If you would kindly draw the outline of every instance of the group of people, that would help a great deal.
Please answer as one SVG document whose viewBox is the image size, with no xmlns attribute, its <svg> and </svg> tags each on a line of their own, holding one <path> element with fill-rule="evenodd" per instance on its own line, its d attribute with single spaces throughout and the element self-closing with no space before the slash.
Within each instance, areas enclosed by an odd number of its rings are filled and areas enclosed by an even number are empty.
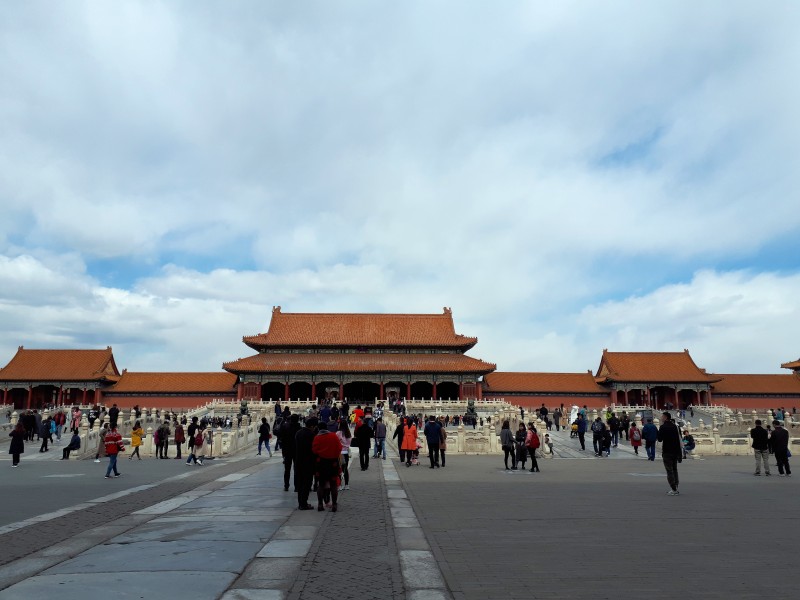
<svg viewBox="0 0 800 600">
<path fill-rule="evenodd" d="M 552 453 L 552 443 L 548 434 L 544 434 L 546 439 L 542 440 L 533 423 L 528 423 L 527 428 L 524 423 L 519 423 L 517 431 L 512 433 L 510 423 L 507 419 L 502 425 L 500 432 L 500 441 L 504 456 L 504 465 L 506 470 L 514 471 L 520 469 L 525 470 L 528 457 L 530 457 L 531 463 L 530 472 L 539 472 L 540 468 L 537 459 L 537 453 L 544 443 Z M 509 469 L 509 457 L 512 461 Z"/>
</svg>

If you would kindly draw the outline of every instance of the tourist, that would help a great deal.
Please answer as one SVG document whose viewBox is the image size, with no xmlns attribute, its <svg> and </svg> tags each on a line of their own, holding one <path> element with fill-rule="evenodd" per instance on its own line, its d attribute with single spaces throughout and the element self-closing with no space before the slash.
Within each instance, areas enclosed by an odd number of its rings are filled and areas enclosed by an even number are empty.
<svg viewBox="0 0 800 600">
<path fill-rule="evenodd" d="M 684 430 L 683 433 L 682 443 L 683 445 L 683 458 L 686 459 L 690 457 L 692 453 L 696 446 L 695 441 L 693 437 L 688 430 Z"/>
<path fill-rule="evenodd" d="M 678 487 L 679 483 L 677 465 L 682 459 L 681 435 L 669 412 L 663 412 L 664 421 L 658 429 L 657 440 L 662 442 L 662 458 L 667 475 L 668 482 L 671 489 L 666 493 L 669 495 L 679 495 Z"/>
<path fill-rule="evenodd" d="M 49 417 L 41 422 L 39 429 L 39 436 L 42 442 L 39 452 L 41 453 L 49 451 L 48 442 L 52 442 L 51 425 L 51 418 Z"/>
<path fill-rule="evenodd" d="M 601 445 L 601 454 L 605 452 L 606 457 L 610 456 L 610 450 L 612 446 L 612 437 L 610 432 L 607 428 L 602 432 Z"/>
<path fill-rule="evenodd" d="M 610 433 L 611 439 L 611 443 L 614 447 L 618 447 L 619 436 L 620 422 L 615 413 L 612 413 L 610 418 L 607 420 L 608 428 Z"/>
<path fill-rule="evenodd" d="M 437 421 L 435 416 L 431 415 L 425 425 L 423 430 L 428 448 L 428 452 L 430 464 L 430 469 L 439 468 L 439 447 L 441 439 L 441 427 Z"/>
<path fill-rule="evenodd" d="M 284 468 L 284 491 L 289 491 L 289 482 L 293 467 L 294 465 L 294 491 L 298 492 L 298 482 L 297 469 L 295 461 L 295 443 L 296 435 L 301 429 L 298 414 L 290 414 L 281 427 L 280 441 Z M 284 414 L 289 410 L 286 406 Z"/>
<path fill-rule="evenodd" d="M 101 457 L 107 457 L 106 451 L 105 442 L 104 442 L 106 434 L 109 432 L 108 427 L 108 423 L 104 423 L 102 429 L 100 429 L 98 436 L 98 444 L 94 461 L 95 463 L 99 463 Z"/>
<path fill-rule="evenodd" d="M 272 457 L 272 452 L 270 446 L 270 440 L 271 436 L 270 427 L 265 417 L 262 417 L 261 422 L 258 431 L 259 434 L 258 449 L 257 455 L 261 455 L 262 444 L 263 444 L 268 453 L 270 458 Z"/>
<path fill-rule="evenodd" d="M 194 461 L 195 466 L 202 466 L 206 450 L 205 447 L 206 440 L 205 433 L 205 426 L 201 423 L 197 428 L 195 432 L 194 441 L 191 453 L 187 461 L 187 465 Z"/>
<path fill-rule="evenodd" d="M 109 418 L 109 422 L 112 428 L 116 428 L 118 424 L 119 410 L 115 402 L 112 407 L 108 412 Z"/>
<path fill-rule="evenodd" d="M 642 427 L 641 435 L 645 442 L 645 447 L 648 460 L 653 461 L 655 460 L 656 447 L 656 443 L 658 440 L 658 428 L 653 423 L 653 418 L 647 418 L 647 423 Z"/>
<path fill-rule="evenodd" d="M 13 430 L 9 433 L 11 440 L 9 452 L 12 456 L 12 468 L 17 468 L 20 462 L 20 456 L 24 451 L 24 445 L 27 435 L 23 421 L 19 420 Z"/>
<path fill-rule="evenodd" d="M 593 446 L 596 457 L 601 457 L 603 449 L 603 433 L 607 430 L 606 425 L 602 422 L 602 418 L 599 415 L 592 424 L 591 428 L 593 435 Z"/>
<path fill-rule="evenodd" d="M 750 430 L 750 437 L 752 441 L 751 447 L 753 448 L 755 460 L 755 471 L 754 475 L 761 476 L 761 464 L 763 461 L 764 467 L 765 475 L 770 476 L 769 455 L 769 435 L 766 429 L 762 425 L 762 421 L 758 419 L 755 422 L 755 427 Z"/>
<path fill-rule="evenodd" d="M 199 452 L 198 464 L 202 466 L 206 457 L 207 453 L 211 453 L 213 445 L 213 428 L 209 426 L 209 427 L 203 429 L 202 434 L 202 446 Z"/>
<path fill-rule="evenodd" d="M 341 454 L 342 461 L 343 485 L 340 489 L 349 490 L 349 473 L 350 447 L 352 440 L 350 429 L 345 419 L 340 419 L 336 433 L 339 440 L 342 445 Z"/>
<path fill-rule="evenodd" d="M 362 418 L 356 418 L 355 430 L 353 434 L 359 451 L 359 458 L 361 470 L 366 471 L 369 466 L 371 440 L 374 436 L 374 432 L 366 420 Z M 360 409 L 359 406 L 354 413 Z"/>
<path fill-rule="evenodd" d="M 131 445 L 133 450 L 129 458 L 130 461 L 135 455 L 141 461 L 140 448 L 142 444 L 142 440 L 144 436 L 144 431 L 139 421 L 136 421 L 131 432 Z"/>
<path fill-rule="evenodd" d="M 73 434 L 69 443 L 62 451 L 62 460 L 68 460 L 71 451 L 80 449 L 81 443 L 80 435 L 76 432 Z"/>
<path fill-rule="evenodd" d="M 320 428 L 312 443 L 311 451 L 316 458 L 315 469 L 315 476 L 319 483 L 317 491 L 318 499 L 318 511 L 324 511 L 323 502 L 330 498 L 331 512 L 337 512 L 338 490 L 341 473 L 340 462 L 342 443 L 336 434 L 330 432 L 325 428 Z"/>
<path fill-rule="evenodd" d="M 393 434 L 393 439 L 397 439 L 397 445 L 399 452 L 399 458 L 401 463 L 405 461 L 405 451 L 403 448 L 403 435 L 405 424 L 405 418 L 400 418 Z"/>
<path fill-rule="evenodd" d="M 386 452 L 385 443 L 387 431 L 386 426 L 383 422 L 382 415 L 377 417 L 375 425 L 374 435 L 375 437 L 375 445 L 373 458 L 381 458 L 386 461 Z"/>
<path fill-rule="evenodd" d="M 773 424 L 774 430 L 771 437 L 771 443 L 776 460 L 780 477 L 781 476 L 791 477 L 791 471 L 788 460 L 789 456 L 789 450 L 788 446 L 789 438 L 789 433 L 781 424 L 779 420 L 773 420 Z"/>
<path fill-rule="evenodd" d="M 74 406 L 71 415 L 72 420 L 71 421 L 71 427 L 73 432 L 77 432 L 79 429 L 82 416 L 82 412 L 78 406 Z"/>
<path fill-rule="evenodd" d="M 315 471 L 315 456 L 313 452 L 313 442 L 317 431 L 318 421 L 317 417 L 308 417 L 305 422 L 305 427 L 296 432 L 294 445 L 295 477 L 296 490 L 298 495 L 298 510 L 305 510 L 314 509 L 307 501 L 310 494 Z"/>
<path fill-rule="evenodd" d="M 448 435 L 446 430 L 446 426 L 441 426 L 440 429 L 441 436 L 439 446 L 439 452 L 441 460 L 441 467 L 444 468 L 446 463 L 445 457 L 447 446 L 447 439 Z"/>
<path fill-rule="evenodd" d="M 530 471 L 531 472 L 538 472 L 540 471 L 536 455 L 536 453 L 541 444 L 541 441 L 534 425 L 531 421 L 528 426 L 528 430 L 526 437 L 525 444 L 530 456 L 532 465 Z"/>
<path fill-rule="evenodd" d="M 560 431 L 562 416 L 563 418 L 563 410 L 560 408 L 556 408 L 553 413 L 553 419 L 556 427 L 556 431 Z"/>
<path fill-rule="evenodd" d="M 630 438 L 629 438 L 631 422 L 629 417 L 626 411 L 623 411 L 621 418 L 621 430 L 624 434 L 627 442 Z"/>
<path fill-rule="evenodd" d="M 544 442 L 545 446 L 547 446 L 551 455 L 555 454 L 554 453 L 554 445 L 549 435 L 550 434 L 545 434 Z M 524 465 L 523 463 L 523 467 L 524 469 Z"/>
<path fill-rule="evenodd" d="M 122 437 L 117 431 L 116 427 L 111 427 L 110 423 L 103 441 L 105 452 L 109 459 L 107 470 L 105 477 L 107 479 L 111 478 L 111 473 L 113 470 L 115 479 L 121 476 L 117 469 L 117 460 L 119 452 L 124 450 L 122 443 Z"/>
<path fill-rule="evenodd" d="M 505 420 L 501 427 L 500 435 L 501 447 L 504 453 L 504 460 L 505 470 L 509 470 L 508 463 L 509 455 L 511 458 L 512 465 L 510 470 L 517 470 L 516 463 L 516 456 L 514 450 L 514 435 L 511 431 L 509 421 Z"/>
<path fill-rule="evenodd" d="M 577 434 L 578 432 L 578 440 L 581 445 L 581 450 L 582 452 L 586 450 L 586 418 L 582 414 L 578 414 L 578 418 L 575 419 L 575 423 L 578 427 Z"/>
<path fill-rule="evenodd" d="M 178 460 L 182 459 L 182 444 L 186 442 L 186 438 L 183 426 L 181 422 L 176 419 L 173 424 L 174 424 L 174 442 L 176 449 L 176 455 L 175 459 Z"/>
<path fill-rule="evenodd" d="M 169 425 L 169 421 L 164 421 L 162 425 L 158 428 L 159 442 L 157 445 L 158 459 L 168 459 L 168 449 L 169 439 L 171 432 Z"/>
<path fill-rule="evenodd" d="M 401 447 L 405 452 L 406 466 L 409 467 L 411 466 L 413 454 L 417 451 L 417 428 L 413 421 L 413 417 L 406 417 L 401 436 Z"/>
<path fill-rule="evenodd" d="M 630 441 L 631 446 L 632 446 L 636 455 L 638 455 L 638 451 L 642 444 L 642 432 L 638 428 L 635 422 L 632 422 L 628 434 Z"/>
<path fill-rule="evenodd" d="M 524 470 L 526 466 L 528 451 L 525 445 L 527 434 L 526 428 L 524 422 L 520 422 L 515 435 L 515 446 L 516 460 L 518 464 L 522 464 L 520 468 Z"/>
<path fill-rule="evenodd" d="M 66 423 L 67 418 L 63 410 L 59 410 L 54 417 L 54 421 L 56 428 L 55 430 L 56 438 L 59 442 L 61 440 L 62 432 Z"/>
<path fill-rule="evenodd" d="M 196 464 L 196 456 L 193 449 L 197 430 L 199 427 L 198 420 L 198 416 L 193 416 L 190 423 L 187 428 L 188 444 L 188 452 L 189 454 L 186 463 L 188 466 L 194 460 Z"/>
</svg>

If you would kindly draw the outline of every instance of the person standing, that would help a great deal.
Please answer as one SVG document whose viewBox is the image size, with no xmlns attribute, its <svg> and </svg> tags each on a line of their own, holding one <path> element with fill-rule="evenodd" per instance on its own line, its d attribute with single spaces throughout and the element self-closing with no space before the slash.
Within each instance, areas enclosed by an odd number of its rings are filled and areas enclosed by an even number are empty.
<svg viewBox="0 0 800 600">
<path fill-rule="evenodd" d="M 158 428 L 159 435 L 158 454 L 158 458 L 163 459 L 168 459 L 168 452 L 169 438 L 171 434 L 169 425 L 169 421 L 164 421 L 162 425 Z"/>
<path fill-rule="evenodd" d="M 645 442 L 645 447 L 648 460 L 653 461 L 655 460 L 656 447 L 656 443 L 658 440 L 658 428 L 653 423 L 652 418 L 648 418 L 646 423 L 641 430 L 641 435 Z"/>
<path fill-rule="evenodd" d="M 327 427 L 321 427 L 313 439 L 311 450 L 316 459 L 315 476 L 319 482 L 317 491 L 318 499 L 318 511 L 324 511 L 323 503 L 329 498 L 331 502 L 331 512 L 336 512 L 338 504 L 338 489 L 341 473 L 340 460 L 342 445 L 337 435 L 328 431 Z"/>
<path fill-rule="evenodd" d="M 39 452 L 41 453 L 49 451 L 48 442 L 52 442 L 51 425 L 51 418 L 49 417 L 42 421 L 39 427 L 39 436 L 42 442 Z"/>
<path fill-rule="evenodd" d="M 182 424 L 176 419 L 174 422 L 174 441 L 176 449 L 176 459 L 178 460 L 182 459 L 182 445 L 186 440 L 184 429 Z"/>
<path fill-rule="evenodd" d="M 118 423 L 119 412 L 120 412 L 115 402 L 112 407 L 108 412 L 109 418 L 109 422 L 112 428 L 116 428 Z"/>
<path fill-rule="evenodd" d="M 617 418 L 615 413 L 612 413 L 610 417 L 607 422 L 609 431 L 611 436 L 611 443 L 613 447 L 618 447 L 620 424 L 620 420 Z"/>
<path fill-rule="evenodd" d="M 441 467 L 445 469 L 446 457 L 445 457 L 447 446 L 447 438 L 448 436 L 445 424 L 440 423 L 440 431 L 441 435 L 439 447 L 439 452 L 441 460 Z"/>
<path fill-rule="evenodd" d="M 553 413 L 553 418 L 557 432 L 560 430 L 561 422 L 563 415 L 563 411 L 557 407 Z"/>
<path fill-rule="evenodd" d="M 509 456 L 510 456 L 512 465 L 510 470 L 517 470 L 516 463 L 516 455 L 514 449 L 515 440 L 514 439 L 514 435 L 510 429 L 510 424 L 508 420 L 505 420 L 501 426 L 500 437 L 501 447 L 504 453 L 504 460 L 505 470 L 509 470 L 508 463 Z"/>
<path fill-rule="evenodd" d="M 199 428 L 197 416 L 193 416 L 190 423 L 187 428 L 188 442 L 188 455 L 186 463 L 187 465 L 191 464 L 194 459 L 196 465 L 196 455 L 194 450 L 194 446 L 197 430 Z"/>
<path fill-rule="evenodd" d="M 298 476 L 295 458 L 296 435 L 301 429 L 298 414 L 290 414 L 281 427 L 280 441 L 284 468 L 284 491 L 289 491 L 289 482 L 293 467 L 294 465 L 294 491 L 298 492 Z M 288 406 L 284 409 L 288 412 Z"/>
<path fill-rule="evenodd" d="M 439 449 L 441 438 L 441 428 L 434 415 L 430 415 L 427 423 L 425 424 L 423 432 L 425 436 L 428 450 L 430 465 L 430 469 L 439 468 Z"/>
<path fill-rule="evenodd" d="M 774 430 L 770 439 L 771 444 L 777 463 L 778 470 L 780 476 L 784 476 L 791 477 L 791 471 L 788 460 L 789 456 L 788 441 L 789 443 L 789 433 L 781 424 L 779 420 L 773 420 Z"/>
<path fill-rule="evenodd" d="M 581 451 L 585 451 L 585 435 L 587 427 L 587 423 L 585 418 L 582 414 L 578 414 L 576 421 L 577 427 L 577 434 L 581 448 L 580 447 Z"/>
<path fill-rule="evenodd" d="M 638 451 L 642 444 L 642 432 L 637 427 L 634 421 L 631 425 L 630 429 L 627 433 L 630 440 L 630 443 L 633 448 L 636 455 L 638 455 Z"/>
<path fill-rule="evenodd" d="M 122 447 L 122 436 L 117 432 L 116 427 L 109 427 L 103 441 L 105 448 L 105 452 L 109 459 L 107 470 L 105 477 L 107 479 L 111 478 L 111 473 L 113 469 L 115 479 L 116 478 L 121 476 L 117 469 L 117 461 L 118 455 Z"/>
<path fill-rule="evenodd" d="M 663 413 L 664 423 L 658 428 L 657 440 L 662 443 L 662 458 L 665 468 L 670 489 L 667 494 L 672 496 L 679 495 L 678 489 L 679 483 L 677 464 L 682 461 L 682 447 L 680 431 L 668 411 Z"/>
<path fill-rule="evenodd" d="M 529 423 L 525 443 L 531 458 L 532 465 L 530 471 L 531 472 L 540 472 L 536 455 L 536 452 L 541 445 L 541 441 L 539 437 L 536 429 L 533 423 Z"/>
<path fill-rule="evenodd" d="M 144 432 L 139 421 L 136 421 L 131 432 L 131 444 L 133 451 L 129 457 L 130 461 L 135 455 L 141 461 L 140 448 L 142 444 L 142 440 L 144 436 Z"/>
<path fill-rule="evenodd" d="M 603 436 L 606 429 L 606 425 L 602 421 L 601 417 L 599 415 L 592 424 L 591 428 L 593 435 L 593 446 L 596 457 L 601 457 L 603 449 Z"/>
<path fill-rule="evenodd" d="M 13 430 L 9 433 L 11 440 L 9 452 L 12 456 L 12 468 L 18 468 L 20 461 L 20 456 L 24 451 L 24 444 L 27 434 L 22 420 L 19 420 Z"/>
<path fill-rule="evenodd" d="M 516 433 L 515 434 L 515 446 L 516 458 L 518 465 L 521 465 L 521 469 L 525 471 L 528 451 L 525 445 L 527 434 L 524 422 L 520 422 Z"/>
<path fill-rule="evenodd" d="M 393 439 L 397 438 L 397 445 L 399 453 L 400 462 L 405 462 L 405 451 L 403 448 L 403 436 L 405 424 L 405 420 L 402 418 L 400 418 L 393 434 Z"/>
<path fill-rule="evenodd" d="M 309 510 L 313 508 L 308 501 L 314 477 L 316 457 L 313 452 L 313 442 L 317 431 L 318 421 L 317 417 L 308 417 L 305 421 L 305 427 L 296 432 L 295 439 L 295 453 L 294 457 L 295 465 L 295 476 L 299 510 Z"/>
<path fill-rule="evenodd" d="M 763 462 L 766 477 L 770 475 L 769 458 L 769 438 L 767 430 L 763 428 L 761 420 L 755 420 L 755 427 L 750 430 L 750 436 L 752 440 L 751 446 L 754 450 L 755 464 L 755 471 L 754 475 L 761 476 L 761 463 Z"/>
<path fill-rule="evenodd" d="M 352 438 L 348 425 L 345 419 L 340 419 L 337 433 L 336 434 L 342 446 L 341 452 L 342 460 L 343 486 L 340 488 L 344 490 L 349 490 L 349 472 L 350 446 Z"/>
</svg>

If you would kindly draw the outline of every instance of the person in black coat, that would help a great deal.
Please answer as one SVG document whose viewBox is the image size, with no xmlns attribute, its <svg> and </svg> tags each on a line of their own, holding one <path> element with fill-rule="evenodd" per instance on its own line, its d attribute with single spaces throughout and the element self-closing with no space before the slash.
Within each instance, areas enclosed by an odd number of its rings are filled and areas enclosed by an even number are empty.
<svg viewBox="0 0 800 600">
<path fill-rule="evenodd" d="M 298 487 L 297 470 L 295 461 L 296 439 L 296 435 L 301 429 L 299 422 L 299 415 L 295 414 L 290 414 L 287 419 L 283 421 L 279 436 L 284 466 L 284 490 L 289 491 L 289 481 L 293 465 L 295 466 L 294 487 L 294 491 L 298 492 Z M 284 410 L 288 411 L 288 407 Z"/>
<path fill-rule="evenodd" d="M 404 424 L 402 418 L 398 424 L 393 434 L 393 439 L 397 438 L 397 446 L 399 450 L 400 460 L 401 463 L 405 462 L 405 453 L 406 451 L 402 449 L 402 445 L 404 430 Z"/>
<path fill-rule="evenodd" d="M 678 477 L 677 464 L 682 461 L 682 439 L 679 431 L 669 412 L 663 412 L 664 423 L 659 427 L 657 440 L 662 443 L 662 457 L 667 475 L 668 481 L 671 488 L 667 495 L 679 495 L 678 489 L 679 481 Z"/>
<path fill-rule="evenodd" d="M 374 433 L 372 428 L 368 423 L 366 419 L 356 426 L 354 433 L 354 437 L 357 443 L 359 450 L 359 457 L 361 469 L 363 471 L 367 471 L 369 464 L 369 458 L 371 443 L 371 439 L 374 438 Z"/>
<path fill-rule="evenodd" d="M 314 508 L 308 502 L 314 476 L 316 458 L 312 450 L 313 440 L 317 433 L 318 419 L 314 417 L 308 417 L 305 422 L 305 427 L 296 432 L 294 443 L 295 480 L 298 497 L 298 510 L 309 510 Z M 293 418 L 297 416 L 292 414 Z"/>
<path fill-rule="evenodd" d="M 14 429 L 10 432 L 11 442 L 9 450 L 9 454 L 12 454 L 12 468 L 18 467 L 20 460 L 20 456 L 24 451 L 24 443 L 27 434 L 22 421 L 18 421 L 18 422 Z"/>
</svg>

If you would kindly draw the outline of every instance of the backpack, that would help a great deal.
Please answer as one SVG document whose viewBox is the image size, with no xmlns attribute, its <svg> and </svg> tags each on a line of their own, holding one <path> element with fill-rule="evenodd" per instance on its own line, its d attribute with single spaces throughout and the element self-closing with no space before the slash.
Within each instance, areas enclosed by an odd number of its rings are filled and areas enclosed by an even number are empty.
<svg viewBox="0 0 800 600">
<path fill-rule="evenodd" d="M 633 432 L 631 436 L 632 440 L 637 441 L 641 441 L 641 432 L 638 428 L 633 431 Z"/>
<path fill-rule="evenodd" d="M 539 448 L 541 443 L 538 434 L 532 431 L 529 431 L 526 438 L 525 445 L 530 448 L 537 449 Z"/>
<path fill-rule="evenodd" d="M 204 440 L 203 433 L 199 432 L 195 435 L 194 440 L 194 447 L 198 447 L 202 445 Z"/>
</svg>

